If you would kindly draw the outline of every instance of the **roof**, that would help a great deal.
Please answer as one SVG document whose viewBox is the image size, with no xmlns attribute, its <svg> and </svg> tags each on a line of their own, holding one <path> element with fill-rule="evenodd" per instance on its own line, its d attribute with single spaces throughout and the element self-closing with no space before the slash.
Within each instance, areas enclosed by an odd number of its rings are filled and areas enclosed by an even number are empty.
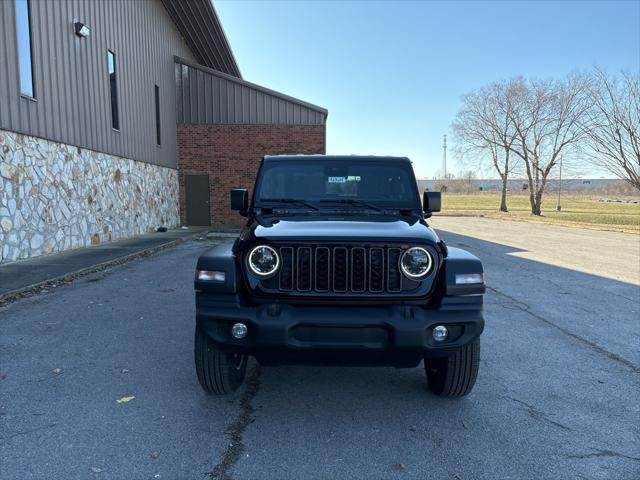
<svg viewBox="0 0 640 480">
<path fill-rule="evenodd" d="M 314 160 L 333 161 L 369 161 L 392 162 L 410 162 L 409 158 L 405 157 L 387 156 L 363 155 L 334 155 L 312 154 L 289 154 L 285 155 L 267 155 L 263 157 L 264 162 L 277 161 L 297 161 L 310 159 Z"/>
<path fill-rule="evenodd" d="M 218 16 L 214 8 L 211 0 L 160 0 L 163 4 L 185 41 L 200 63 L 210 68 L 237 78 L 242 78 L 240 71 Z"/>
</svg>

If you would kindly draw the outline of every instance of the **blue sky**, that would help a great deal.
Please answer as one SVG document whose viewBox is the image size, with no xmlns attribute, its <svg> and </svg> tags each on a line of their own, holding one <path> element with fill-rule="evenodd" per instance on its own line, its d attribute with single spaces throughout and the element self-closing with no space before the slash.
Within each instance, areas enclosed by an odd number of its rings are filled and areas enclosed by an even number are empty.
<svg viewBox="0 0 640 480">
<path fill-rule="evenodd" d="M 322 106 L 329 110 L 327 129 L 327 154 L 392 154 L 410 156 L 419 176 L 432 177 L 442 166 L 442 135 L 450 133 L 450 125 L 460 105 L 459 99 L 462 94 L 492 81 L 517 75 L 541 78 L 556 77 L 597 66 L 613 72 L 620 70 L 640 71 L 640 1 L 605 1 L 401 2 L 373 1 L 348 2 L 328 1 L 243 1 L 215 0 L 215 5 L 245 79 Z M 456 161 L 449 156 L 450 170 L 457 171 Z"/>
</svg>

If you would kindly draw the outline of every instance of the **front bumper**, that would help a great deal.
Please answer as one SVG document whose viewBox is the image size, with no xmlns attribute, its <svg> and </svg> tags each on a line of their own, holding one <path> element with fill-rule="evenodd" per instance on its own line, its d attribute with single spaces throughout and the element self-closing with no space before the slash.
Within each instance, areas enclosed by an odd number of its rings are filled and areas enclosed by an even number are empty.
<svg viewBox="0 0 640 480">
<path fill-rule="evenodd" d="M 234 295 L 204 293 L 199 292 L 196 299 L 197 309 L 196 318 L 197 324 L 219 348 L 227 351 L 252 355 L 262 364 L 383 365 L 402 367 L 415 367 L 425 356 L 432 357 L 447 356 L 455 349 L 472 341 L 482 333 L 484 326 L 482 311 L 482 296 L 446 297 L 435 307 L 425 307 L 420 305 L 398 304 L 381 306 L 315 305 L 271 303 L 251 304 Z M 436 342 L 432 337 L 432 329 L 437 325 L 446 325 L 451 332 L 446 342 Z M 240 321 L 248 326 L 248 335 L 239 341 L 230 335 L 231 325 Z"/>
</svg>

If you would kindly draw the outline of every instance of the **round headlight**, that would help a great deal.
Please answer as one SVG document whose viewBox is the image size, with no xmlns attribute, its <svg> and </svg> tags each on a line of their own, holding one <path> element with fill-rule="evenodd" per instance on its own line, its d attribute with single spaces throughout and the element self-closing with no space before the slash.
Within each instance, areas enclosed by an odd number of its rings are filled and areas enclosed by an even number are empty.
<svg viewBox="0 0 640 480">
<path fill-rule="evenodd" d="M 405 276 L 412 280 L 418 280 L 426 276 L 431 271 L 432 263 L 432 256 L 427 250 L 421 247 L 412 247 L 405 251 L 402 256 L 400 262 L 400 266 Z"/>
<path fill-rule="evenodd" d="M 253 273 L 261 277 L 264 277 L 272 275 L 277 271 L 280 265 L 280 260 L 276 250 L 269 246 L 261 245 L 252 249 L 248 256 L 248 264 Z"/>
</svg>

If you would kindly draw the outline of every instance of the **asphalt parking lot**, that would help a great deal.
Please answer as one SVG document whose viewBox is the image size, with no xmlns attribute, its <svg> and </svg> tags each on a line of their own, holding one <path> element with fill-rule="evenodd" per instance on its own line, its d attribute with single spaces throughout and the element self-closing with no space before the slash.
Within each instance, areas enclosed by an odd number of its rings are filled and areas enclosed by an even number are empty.
<svg viewBox="0 0 640 480">
<path fill-rule="evenodd" d="M 178 479 L 229 478 L 237 479 L 366 478 L 424 479 L 567 478 L 635 479 L 640 477 L 640 286 L 640 238 L 631 235 L 481 219 L 437 218 L 432 222 L 449 244 L 468 249 L 483 259 L 488 277 L 481 368 L 473 394 L 460 400 L 440 399 L 427 392 L 423 369 L 280 367 L 252 369 L 250 386 L 229 397 L 207 397 L 197 384 L 192 355 L 194 316 L 192 281 L 195 260 L 208 243 L 192 241 L 153 256 L 76 280 L 71 284 L 0 308 L 0 478 Z"/>
</svg>

